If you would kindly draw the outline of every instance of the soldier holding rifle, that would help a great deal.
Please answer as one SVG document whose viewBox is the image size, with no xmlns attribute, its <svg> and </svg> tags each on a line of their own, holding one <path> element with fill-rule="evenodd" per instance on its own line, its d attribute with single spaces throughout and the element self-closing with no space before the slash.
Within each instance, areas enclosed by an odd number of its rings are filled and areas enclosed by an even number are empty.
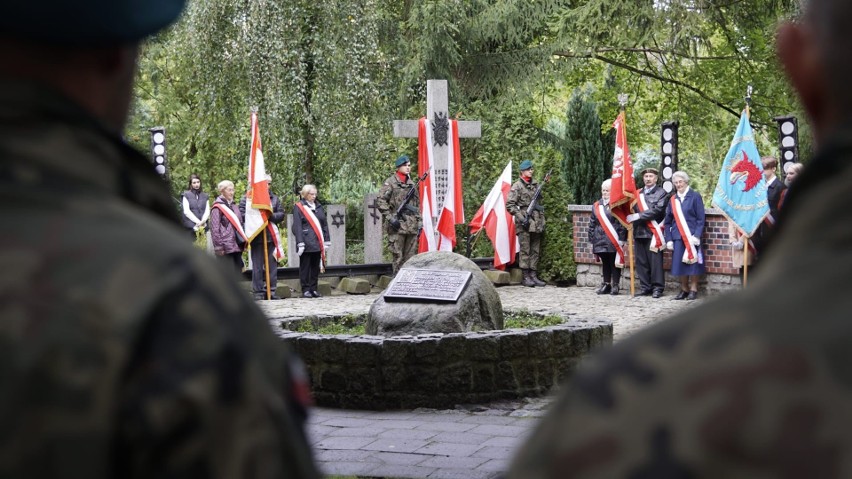
<svg viewBox="0 0 852 479">
<path fill-rule="evenodd" d="M 418 244 L 417 239 L 422 225 L 422 221 L 419 208 L 419 196 L 416 190 L 416 183 L 410 179 L 410 161 L 408 155 L 402 155 L 395 162 L 396 172 L 384 182 L 377 198 L 377 205 L 385 220 L 385 230 L 387 234 L 389 247 L 393 256 L 393 273 L 396 274 L 402 265 L 417 252 Z"/>
<path fill-rule="evenodd" d="M 524 160 L 520 165 L 520 178 L 510 189 L 506 206 L 509 213 L 514 216 L 518 238 L 520 243 L 519 258 L 520 266 L 523 272 L 523 285 L 528 287 L 543 286 L 547 284 L 537 277 L 537 268 L 541 247 L 541 239 L 544 232 L 545 224 L 544 209 L 540 202 L 541 190 L 549 178 L 551 172 L 548 172 L 540 186 L 533 178 L 533 168 L 531 160 Z"/>
</svg>

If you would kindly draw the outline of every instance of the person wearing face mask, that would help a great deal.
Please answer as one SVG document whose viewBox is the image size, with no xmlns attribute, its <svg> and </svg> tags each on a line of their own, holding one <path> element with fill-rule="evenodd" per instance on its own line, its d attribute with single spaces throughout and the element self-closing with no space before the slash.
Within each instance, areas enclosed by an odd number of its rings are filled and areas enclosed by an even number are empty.
<svg viewBox="0 0 852 479">
<path fill-rule="evenodd" d="M 200 177 L 196 174 L 190 174 L 189 189 L 182 194 L 182 223 L 188 230 L 191 235 L 191 239 L 195 242 L 197 232 L 202 231 L 206 228 L 208 219 L 210 215 L 210 207 L 208 194 L 202 191 L 202 183 Z"/>
<path fill-rule="evenodd" d="M 612 217 L 609 203 L 610 199 L 611 179 L 606 179 L 601 186 L 601 199 L 593 204 L 593 211 L 589 222 L 588 231 L 589 241 L 592 245 L 592 251 L 601 262 L 602 270 L 602 282 L 596 293 L 600 295 L 605 294 L 618 295 L 621 270 L 624 264 L 627 230 L 621 223 Z"/>
<path fill-rule="evenodd" d="M 515 220 L 517 234 L 520 246 L 519 253 L 519 265 L 523 272 L 523 285 L 529 287 L 544 286 L 547 284 L 538 278 L 537 270 L 541 249 L 541 242 L 545 228 L 545 221 L 544 210 L 540 200 L 528 218 L 527 210 L 533 199 L 538 184 L 533 178 L 533 166 L 531 160 L 524 160 L 520 165 L 520 178 L 511 186 L 506 204 L 507 211 L 512 214 Z"/>
<path fill-rule="evenodd" d="M 676 191 L 671 197 L 666 211 L 664 231 L 667 249 L 672 250 L 672 261 L 671 274 L 680 277 L 681 291 L 672 299 L 677 300 L 697 300 L 698 282 L 700 276 L 705 274 L 705 266 L 701 249 L 701 238 L 705 223 L 705 213 L 703 201 L 700 195 L 688 186 L 689 177 L 684 171 L 678 171 L 673 174 L 673 181 Z"/>
</svg>

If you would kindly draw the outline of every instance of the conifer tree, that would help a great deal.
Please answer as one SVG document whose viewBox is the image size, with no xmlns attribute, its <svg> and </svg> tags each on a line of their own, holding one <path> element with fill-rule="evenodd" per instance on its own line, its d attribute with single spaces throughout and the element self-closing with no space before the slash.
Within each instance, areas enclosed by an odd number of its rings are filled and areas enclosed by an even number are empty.
<svg viewBox="0 0 852 479">
<path fill-rule="evenodd" d="M 606 153 L 612 148 L 605 148 L 601 131 L 601 120 L 598 114 L 597 105 L 589 99 L 589 94 L 587 90 L 576 89 L 569 100 L 566 113 L 565 146 L 563 153 L 562 170 L 567 185 L 577 204 L 591 204 L 600 197 L 600 185 L 609 175 Z"/>
</svg>

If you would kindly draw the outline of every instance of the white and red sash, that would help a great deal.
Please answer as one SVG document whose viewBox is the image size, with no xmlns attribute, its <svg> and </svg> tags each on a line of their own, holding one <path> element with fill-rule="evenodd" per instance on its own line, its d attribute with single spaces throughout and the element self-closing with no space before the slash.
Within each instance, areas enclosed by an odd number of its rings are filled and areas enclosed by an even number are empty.
<svg viewBox="0 0 852 479">
<path fill-rule="evenodd" d="M 594 212 L 597 219 L 616 251 L 615 266 L 621 268 L 625 266 L 624 257 L 625 259 L 625 254 L 619 243 L 616 230 L 607 216 L 605 209 L 600 203 L 596 201 L 593 206 Z"/>
<path fill-rule="evenodd" d="M 665 243 L 662 229 L 659 223 L 654 220 L 646 221 L 647 228 L 651 231 L 653 238 L 649 248 L 653 252 L 659 252 L 663 250 Z M 644 193 L 640 193 L 638 198 L 637 207 L 641 213 L 649 209 L 646 202 Z"/>
<path fill-rule="evenodd" d="M 680 233 L 685 249 L 682 259 L 682 262 L 686 264 L 695 264 L 698 260 L 698 252 L 696 246 L 690 241 L 692 234 L 686 222 L 682 209 L 681 204 L 676 195 L 672 195 L 671 200 L 672 212 L 674 217 L 674 221 Z"/>
<path fill-rule="evenodd" d="M 301 202 L 296 202 L 294 206 L 298 207 L 302 214 L 307 220 L 319 241 L 319 245 L 322 258 L 324 262 L 326 258 L 325 247 L 324 245 L 325 241 L 320 223 L 318 219 L 310 208 L 306 208 Z"/>
<path fill-rule="evenodd" d="M 244 242 L 247 244 L 249 240 L 241 224 L 239 219 L 236 215 L 231 208 L 222 203 L 214 203 L 213 208 L 219 209 L 220 211 L 231 224 L 238 235 L 243 238 Z"/>
</svg>

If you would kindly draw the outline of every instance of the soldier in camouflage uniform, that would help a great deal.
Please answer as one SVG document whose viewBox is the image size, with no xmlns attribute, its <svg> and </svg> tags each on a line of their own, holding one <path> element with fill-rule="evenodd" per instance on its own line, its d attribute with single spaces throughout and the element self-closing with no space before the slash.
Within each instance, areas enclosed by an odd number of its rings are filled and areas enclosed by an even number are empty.
<svg viewBox="0 0 852 479">
<path fill-rule="evenodd" d="M 547 284 L 538 278 L 537 270 L 541 249 L 541 241 L 545 228 L 544 208 L 538 203 L 529 218 L 527 218 L 527 210 L 539 185 L 533 178 L 533 167 L 530 160 L 524 160 L 520 165 L 520 178 L 510 189 L 506 206 L 508 211 L 515 219 L 516 229 L 520 245 L 519 258 L 519 265 L 523 272 L 523 285 L 529 287 L 544 286 Z"/>
<path fill-rule="evenodd" d="M 778 54 L 812 121 L 814 135 L 821 149 L 787 195 L 774 241 L 764 256 L 761 268 L 745 290 L 713 300 L 625 340 L 588 363 L 576 375 L 513 462 L 509 479 L 557 478 L 847 478 L 852 477 L 852 327 L 852 295 L 843 289 L 849 286 L 848 267 L 852 267 L 852 211 L 843 206 L 852 195 L 852 77 L 852 36 L 847 32 L 852 20 L 852 3 L 847 0 L 809 0 L 802 23 L 782 25 L 777 34 Z"/>
<path fill-rule="evenodd" d="M 183 0 L 77 0 L 70 9 L 66 0 L 10 3 L 0 21 L 0 211 L 0 388 L 0 478 L 267 478 L 318 477 L 303 430 L 308 390 L 300 364 L 273 334 L 265 317 L 232 279 L 233 273 L 188 242 L 166 184 L 156 175 L 150 161 L 127 145 L 120 136 L 130 103 L 139 40 L 172 22 L 183 8 Z"/>
<path fill-rule="evenodd" d="M 395 161 L 396 173 L 386 180 L 380 190 L 377 199 L 377 205 L 385 220 L 385 229 L 388 239 L 389 247 L 393 256 L 393 271 L 395 275 L 406 261 L 417 253 L 418 247 L 418 238 L 422 224 L 419 206 L 419 197 L 416 189 L 411 199 L 398 217 L 395 213 L 406 196 L 416 186 L 410 177 L 410 161 L 408 155 L 402 155 Z"/>
</svg>

